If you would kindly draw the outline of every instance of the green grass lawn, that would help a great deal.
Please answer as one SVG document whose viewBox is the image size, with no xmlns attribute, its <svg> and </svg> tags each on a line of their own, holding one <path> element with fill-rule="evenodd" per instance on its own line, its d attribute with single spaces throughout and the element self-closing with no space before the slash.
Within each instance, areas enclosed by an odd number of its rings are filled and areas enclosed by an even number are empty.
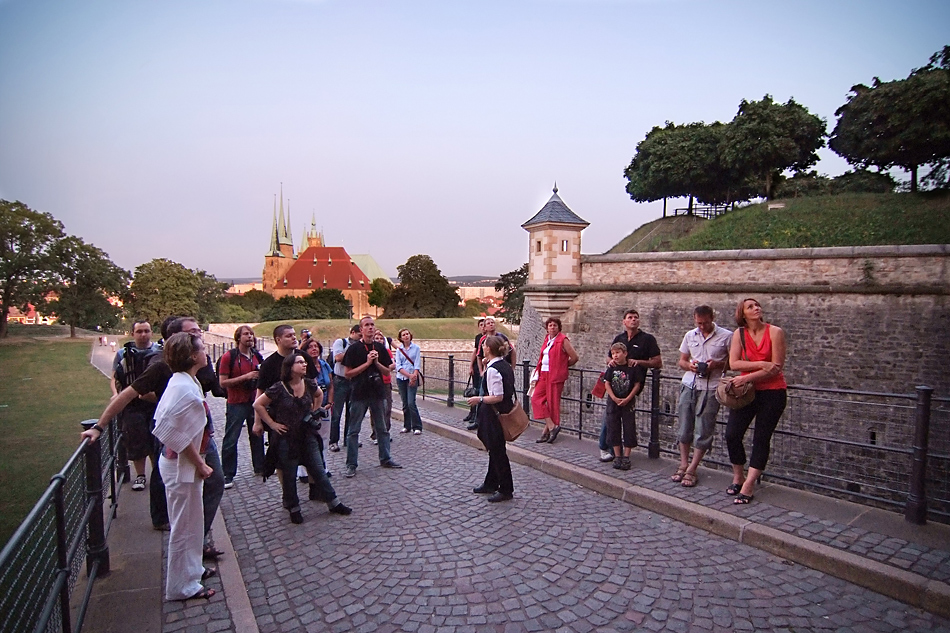
<svg viewBox="0 0 950 633">
<path fill-rule="evenodd" d="M 51 477 L 58 472 L 79 445 L 80 421 L 98 417 L 111 396 L 107 379 L 89 363 L 91 340 L 16 338 L 12 332 L 11 337 L 0 344 L 0 430 L 0 505 L 0 544 L 5 544 L 48 485 Z"/>
<path fill-rule="evenodd" d="M 395 338 L 399 330 L 405 327 L 410 329 L 416 339 L 466 339 L 473 338 L 477 331 L 477 320 L 470 318 L 431 319 L 388 319 L 382 318 L 377 320 L 377 327 L 387 335 Z M 275 326 L 284 323 L 292 324 L 298 332 L 303 328 L 309 329 L 321 341 L 339 338 L 348 333 L 350 327 L 356 321 L 339 319 L 333 320 L 300 320 L 262 323 L 254 327 L 257 336 L 271 339 Z M 509 330 L 500 325 L 497 330 L 511 337 Z"/>
<path fill-rule="evenodd" d="M 950 197 L 947 193 L 901 194 L 847 194 L 782 200 L 786 208 L 769 210 L 766 204 L 758 204 L 732 211 L 719 218 L 705 222 L 687 236 L 673 241 L 669 250 L 679 251 L 881 245 L 950 244 Z"/>
</svg>

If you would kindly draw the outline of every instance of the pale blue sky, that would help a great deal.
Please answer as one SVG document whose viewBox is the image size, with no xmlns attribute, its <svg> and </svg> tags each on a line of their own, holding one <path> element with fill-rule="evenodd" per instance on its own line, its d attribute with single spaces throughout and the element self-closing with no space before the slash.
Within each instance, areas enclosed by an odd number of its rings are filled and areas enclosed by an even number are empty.
<svg viewBox="0 0 950 633">
<path fill-rule="evenodd" d="M 281 184 L 290 201 L 296 245 L 314 212 L 329 244 L 373 255 L 390 275 L 412 254 L 428 253 L 447 275 L 498 274 L 514 269 L 527 259 L 527 234 L 519 227 L 545 203 L 556 179 L 563 201 L 592 225 L 583 233 L 583 252 L 601 253 L 639 225 L 660 215 L 662 205 L 630 202 L 622 173 L 638 143 L 654 125 L 732 119 L 741 99 L 793 98 L 830 123 L 852 84 L 902 77 L 950 41 L 950 2 L 795 2 L 618 0 L 392 1 L 353 0 L 99 1 L 0 0 L 0 198 L 20 201 L 63 220 L 67 230 L 106 250 L 116 263 L 131 270 L 154 257 L 166 257 L 225 278 L 259 276 L 269 240 L 274 196 Z M 835 176 L 848 166 L 826 149 L 818 170 Z"/>
</svg>

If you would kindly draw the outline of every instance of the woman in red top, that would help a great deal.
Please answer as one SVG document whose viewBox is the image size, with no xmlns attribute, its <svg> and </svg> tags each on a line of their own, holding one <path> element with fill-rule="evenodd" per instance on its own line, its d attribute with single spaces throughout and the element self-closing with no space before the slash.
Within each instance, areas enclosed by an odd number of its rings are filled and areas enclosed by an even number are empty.
<svg viewBox="0 0 950 633">
<path fill-rule="evenodd" d="M 754 485 L 764 470 L 769 456 L 771 437 L 786 406 L 786 383 L 782 372 L 786 353 L 786 342 L 784 333 L 780 328 L 763 322 L 761 306 L 757 300 L 749 298 L 740 302 L 736 311 L 736 322 L 739 327 L 733 335 L 730 350 L 730 367 L 743 373 L 732 380 L 737 386 L 751 381 L 755 386 L 755 396 L 752 402 L 743 408 L 730 410 L 725 436 L 730 460 L 733 467 L 733 482 L 727 489 L 727 494 L 736 495 L 735 504 L 744 505 L 752 501 Z M 754 418 L 755 422 L 752 452 L 747 476 L 743 470 L 747 459 L 742 439 Z"/>
<path fill-rule="evenodd" d="M 560 430 L 560 401 L 564 384 L 568 377 L 568 367 L 574 365 L 578 359 L 578 355 L 569 340 L 561 331 L 561 321 L 556 318 L 548 318 L 545 322 L 547 334 L 542 345 L 537 368 L 539 378 L 531 399 L 532 410 L 536 419 L 545 419 L 545 428 L 537 443 L 554 442 Z"/>
</svg>

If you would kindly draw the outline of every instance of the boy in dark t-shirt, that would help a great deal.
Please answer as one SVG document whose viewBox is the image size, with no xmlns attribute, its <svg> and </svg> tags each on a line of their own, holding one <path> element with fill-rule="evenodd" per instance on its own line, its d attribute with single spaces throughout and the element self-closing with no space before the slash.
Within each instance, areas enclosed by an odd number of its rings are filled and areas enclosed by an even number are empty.
<svg viewBox="0 0 950 633">
<path fill-rule="evenodd" d="M 629 470 L 631 466 L 629 457 L 632 449 L 637 446 L 634 399 L 644 387 L 645 371 L 639 367 L 635 367 L 627 365 L 627 346 L 620 341 L 611 346 L 611 357 L 615 365 L 608 368 L 604 375 L 607 396 L 606 419 L 609 444 L 613 447 L 615 456 L 613 468 L 623 470 Z"/>
</svg>

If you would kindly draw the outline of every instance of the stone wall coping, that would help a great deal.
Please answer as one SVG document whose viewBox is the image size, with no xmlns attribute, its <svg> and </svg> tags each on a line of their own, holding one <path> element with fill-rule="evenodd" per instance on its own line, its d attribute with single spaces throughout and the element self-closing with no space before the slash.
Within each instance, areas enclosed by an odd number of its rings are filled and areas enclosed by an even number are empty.
<svg viewBox="0 0 950 633">
<path fill-rule="evenodd" d="M 931 245 L 896 245 L 775 249 L 752 249 L 705 251 L 691 251 L 582 255 L 581 262 L 588 263 L 709 260 L 771 260 L 841 258 L 884 257 L 950 256 L 950 244 L 933 244 Z"/>
</svg>

